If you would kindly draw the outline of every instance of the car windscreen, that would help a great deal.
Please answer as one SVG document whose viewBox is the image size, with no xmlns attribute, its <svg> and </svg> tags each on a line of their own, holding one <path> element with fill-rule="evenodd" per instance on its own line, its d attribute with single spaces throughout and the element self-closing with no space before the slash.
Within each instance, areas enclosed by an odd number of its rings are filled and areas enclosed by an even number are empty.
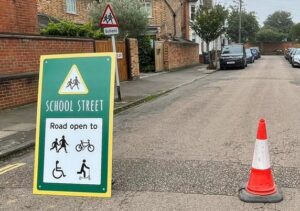
<svg viewBox="0 0 300 211">
<path fill-rule="evenodd" d="M 297 49 L 294 53 L 294 55 L 300 55 L 300 49 Z"/>
<path fill-rule="evenodd" d="M 241 46 L 225 46 L 222 51 L 222 54 L 242 54 L 243 52 L 243 50 Z"/>
<path fill-rule="evenodd" d="M 246 49 L 246 54 L 248 55 L 252 55 L 252 53 L 250 49 Z"/>
</svg>

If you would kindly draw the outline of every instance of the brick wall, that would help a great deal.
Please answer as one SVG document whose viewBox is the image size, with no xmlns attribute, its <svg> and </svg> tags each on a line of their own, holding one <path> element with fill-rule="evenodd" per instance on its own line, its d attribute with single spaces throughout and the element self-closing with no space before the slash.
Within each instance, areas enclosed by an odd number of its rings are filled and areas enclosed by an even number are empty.
<svg viewBox="0 0 300 211">
<path fill-rule="evenodd" d="M 30 74 L 26 73 L 28 74 L 22 74 L 7 76 L 0 76 L 0 110 L 8 108 L 14 107 L 17 105 L 22 105 L 34 102 L 36 102 L 37 97 L 38 85 L 38 74 Z"/>
<path fill-rule="evenodd" d="M 90 0 L 77 0 L 76 3 L 76 7 L 77 13 L 75 14 L 71 14 L 66 12 L 66 0 L 39 0 L 37 1 L 38 5 L 38 12 L 41 13 L 60 19 L 71 21 L 77 23 L 83 24 L 88 22 L 89 20 L 88 9 L 88 5 L 92 2 L 94 1 Z"/>
<path fill-rule="evenodd" d="M 75 53 L 94 52 L 94 41 L 91 39 L 83 39 L 61 38 L 52 38 L 40 36 L 21 36 L 17 35 L 13 36 L 9 35 L 0 35 L 0 73 L 10 73 L 33 72 L 37 72 L 39 67 L 39 61 L 40 55 L 54 54 L 67 53 Z"/>
<path fill-rule="evenodd" d="M 40 56 L 43 55 L 69 53 L 86 53 L 95 52 L 94 46 L 95 40 L 91 39 L 64 38 L 56 37 L 32 36 L 24 35 L 0 34 L 0 110 L 30 103 L 36 102 L 37 96 L 37 91 L 38 73 Z M 136 39 L 128 39 L 129 49 L 129 66 L 132 80 L 133 79 L 139 78 L 138 44 Z"/>
<path fill-rule="evenodd" d="M 38 75 L 40 55 L 69 53 L 75 53 L 94 52 L 94 40 L 90 39 L 55 38 L 44 37 L 40 36 L 10 35 L 1 34 L 0 37 L 0 110 L 30 103 L 36 102 L 37 98 Z"/>
<path fill-rule="evenodd" d="M 12 33 L 33 34 L 37 34 L 38 32 L 37 11 L 36 0 L 1 0 L 0 3 L 0 33 Z"/>
<path fill-rule="evenodd" d="M 248 47 L 258 46 L 260 49 L 262 53 L 262 54 L 267 55 L 275 55 L 280 53 L 280 51 L 283 53 L 285 49 L 293 47 L 300 48 L 300 43 L 288 42 L 263 42 L 259 43 L 246 43 L 245 46 Z"/>
<path fill-rule="evenodd" d="M 189 42 L 166 41 L 164 44 L 164 66 L 166 70 L 170 70 L 183 67 L 199 64 L 199 45 L 195 43 Z"/>
<path fill-rule="evenodd" d="M 131 75 L 130 74 L 130 78 L 134 80 L 139 78 L 140 76 L 139 60 L 138 49 L 138 43 L 137 39 L 134 39 L 130 38 L 129 40 L 128 38 L 129 52 L 130 55 L 129 60 L 129 65 L 130 71 L 129 71 Z"/>
</svg>

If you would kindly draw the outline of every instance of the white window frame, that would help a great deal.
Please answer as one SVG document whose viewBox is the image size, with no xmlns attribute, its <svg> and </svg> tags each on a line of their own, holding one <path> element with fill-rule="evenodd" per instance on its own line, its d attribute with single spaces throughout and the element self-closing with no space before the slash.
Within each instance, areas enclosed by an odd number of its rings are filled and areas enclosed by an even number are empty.
<svg viewBox="0 0 300 211">
<path fill-rule="evenodd" d="M 70 14 L 77 14 L 77 0 L 66 0 L 66 12 Z"/>
<path fill-rule="evenodd" d="M 143 0 L 142 3 L 145 10 L 148 14 L 148 18 L 152 18 L 153 16 L 152 1 L 153 0 Z"/>
</svg>

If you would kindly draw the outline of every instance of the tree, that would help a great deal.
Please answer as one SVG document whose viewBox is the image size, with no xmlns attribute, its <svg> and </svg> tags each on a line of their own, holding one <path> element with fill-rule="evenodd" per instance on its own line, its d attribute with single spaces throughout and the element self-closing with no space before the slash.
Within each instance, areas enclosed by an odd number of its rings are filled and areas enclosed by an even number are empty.
<svg viewBox="0 0 300 211">
<path fill-rule="evenodd" d="M 228 11 L 222 6 L 220 5 L 216 5 L 216 6 L 212 8 L 206 7 L 198 8 L 195 15 L 194 21 L 191 22 L 191 27 L 199 37 L 200 37 L 206 42 L 207 48 L 207 52 L 209 52 L 209 44 L 212 40 L 213 41 L 219 37 L 223 32 L 225 32 L 224 24 L 228 15 Z M 210 59 L 210 63 L 209 67 L 213 69 L 212 57 L 211 53 L 210 55 L 209 53 Z"/>
<path fill-rule="evenodd" d="M 268 16 L 268 17 L 264 23 L 264 27 L 267 28 L 273 29 L 275 31 L 286 34 L 287 35 L 290 31 L 292 27 L 294 24 L 292 20 L 291 14 L 290 12 L 282 11 L 277 11 L 272 14 Z"/>
<path fill-rule="evenodd" d="M 137 37 L 145 33 L 148 23 L 148 15 L 142 4 L 140 0 L 111 0 L 109 1 L 112 6 L 119 24 L 119 29 L 120 33 L 119 36 L 124 37 Z M 93 21 L 94 25 L 98 27 L 99 20 L 104 10 L 107 1 L 102 1 L 98 3 L 95 1 L 89 5 L 89 13 Z"/>
<path fill-rule="evenodd" d="M 280 42 L 285 39 L 286 35 L 275 30 L 268 28 L 262 28 L 257 34 L 257 41 L 264 42 Z"/>
<path fill-rule="evenodd" d="M 300 23 L 297 24 L 296 24 L 291 28 L 290 32 L 290 36 L 293 41 L 298 41 L 296 42 L 300 41 Z"/>
<path fill-rule="evenodd" d="M 254 41 L 255 41 L 256 37 L 256 34 L 259 30 L 259 24 L 257 20 L 257 18 L 254 12 L 247 12 L 244 10 L 242 10 L 241 17 L 242 28 L 241 29 L 241 42 Z M 238 42 L 239 38 L 239 10 L 233 7 L 232 6 L 230 14 L 228 18 L 228 24 L 227 33 L 231 40 L 235 42 Z"/>
</svg>

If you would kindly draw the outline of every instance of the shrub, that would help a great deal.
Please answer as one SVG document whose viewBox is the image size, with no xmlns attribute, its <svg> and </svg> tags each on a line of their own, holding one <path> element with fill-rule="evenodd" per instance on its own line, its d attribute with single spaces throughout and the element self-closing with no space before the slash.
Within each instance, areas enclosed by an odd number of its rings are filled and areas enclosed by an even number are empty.
<svg viewBox="0 0 300 211">
<path fill-rule="evenodd" d="M 58 23 L 56 23 L 50 22 L 47 27 L 41 30 L 41 34 L 44 35 L 58 36 L 77 37 L 96 38 L 103 38 L 104 36 L 103 32 L 99 29 L 98 30 L 94 30 L 92 24 L 90 23 L 83 25 L 78 25 L 72 22 L 66 21 L 62 21 Z"/>
<path fill-rule="evenodd" d="M 138 42 L 139 60 L 140 68 L 141 72 L 151 72 L 155 70 L 154 61 L 154 50 L 151 45 L 151 40 L 149 36 L 141 36 L 139 37 L 138 38 Z"/>
</svg>

